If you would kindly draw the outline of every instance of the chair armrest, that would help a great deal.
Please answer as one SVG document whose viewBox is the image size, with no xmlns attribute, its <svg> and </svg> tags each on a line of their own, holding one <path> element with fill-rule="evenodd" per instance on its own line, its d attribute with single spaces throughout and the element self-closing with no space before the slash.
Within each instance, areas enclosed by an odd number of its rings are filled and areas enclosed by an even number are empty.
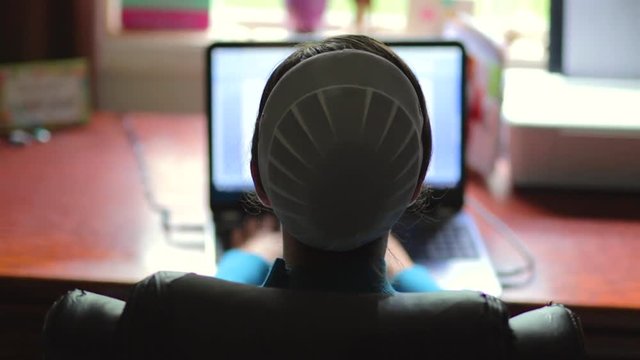
<svg viewBox="0 0 640 360">
<path fill-rule="evenodd" d="M 113 359 L 118 357 L 113 354 L 116 348 L 114 342 L 116 329 L 125 305 L 123 301 L 100 295 L 80 290 L 75 290 L 68 293 L 55 302 L 46 315 L 43 331 L 44 353 L 44 359 Z"/>
<path fill-rule="evenodd" d="M 569 309 L 561 305 L 552 305 L 524 313 L 510 319 L 509 323 L 515 337 L 515 348 L 517 355 L 517 359 L 557 359 L 576 360 L 585 358 L 585 352 L 582 328 L 578 317 Z"/>
</svg>

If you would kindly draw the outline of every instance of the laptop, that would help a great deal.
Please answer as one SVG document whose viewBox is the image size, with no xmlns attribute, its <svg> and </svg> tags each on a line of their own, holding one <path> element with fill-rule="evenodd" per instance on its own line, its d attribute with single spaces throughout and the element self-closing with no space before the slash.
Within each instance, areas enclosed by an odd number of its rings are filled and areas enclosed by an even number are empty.
<svg viewBox="0 0 640 360">
<path fill-rule="evenodd" d="M 414 71 L 424 92 L 432 128 L 433 154 L 424 184 L 433 190 L 427 210 L 420 213 L 407 211 L 393 229 L 415 262 L 426 266 L 443 289 L 452 290 L 468 289 L 481 291 L 497 296 L 501 294 L 501 287 L 488 256 L 487 250 L 471 217 L 463 211 L 465 179 L 464 165 L 465 143 L 465 52 L 461 44 L 454 42 L 416 42 L 388 43 L 394 50 Z M 213 216 L 217 239 L 223 248 L 228 246 L 228 233 L 246 217 L 244 194 L 254 191 L 249 167 L 251 142 L 262 91 L 268 77 L 274 68 L 294 50 L 294 42 L 266 43 L 215 43 L 207 49 L 207 61 L 210 206 Z"/>
</svg>

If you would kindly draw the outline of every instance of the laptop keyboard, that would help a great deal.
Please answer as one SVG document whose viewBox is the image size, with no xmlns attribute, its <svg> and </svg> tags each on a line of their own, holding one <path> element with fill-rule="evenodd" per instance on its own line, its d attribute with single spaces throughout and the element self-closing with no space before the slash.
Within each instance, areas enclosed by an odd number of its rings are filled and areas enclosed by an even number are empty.
<svg viewBox="0 0 640 360">
<path fill-rule="evenodd" d="M 414 261 L 440 261 L 452 259 L 471 259 L 479 257 L 478 249 L 467 226 L 463 224 L 451 221 L 437 226 L 430 222 L 418 220 L 414 218 L 407 218 L 395 225 L 393 231 L 397 236 Z M 224 249 L 229 248 L 229 232 L 235 227 L 239 227 L 245 215 L 240 212 L 228 211 L 216 221 L 217 237 L 222 240 Z"/>
<path fill-rule="evenodd" d="M 426 257 L 430 260 L 442 260 L 454 258 L 473 258 L 478 257 L 478 253 L 469 231 L 466 227 L 458 226 L 449 226 L 436 233 L 435 237 L 430 241 L 424 242 L 424 252 Z"/>
<path fill-rule="evenodd" d="M 397 235 L 402 239 L 413 239 L 410 241 L 401 241 L 414 260 L 445 260 L 458 258 L 461 259 L 479 258 L 478 250 L 467 227 L 463 225 L 451 222 L 441 227 L 428 226 L 420 223 L 415 225 L 410 229 L 405 229 L 405 231 L 396 231 Z"/>
</svg>

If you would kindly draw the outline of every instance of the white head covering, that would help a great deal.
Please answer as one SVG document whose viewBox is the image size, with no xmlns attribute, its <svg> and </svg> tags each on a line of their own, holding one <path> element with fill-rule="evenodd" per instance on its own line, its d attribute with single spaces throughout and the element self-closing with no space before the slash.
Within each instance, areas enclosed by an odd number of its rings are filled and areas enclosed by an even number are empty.
<svg viewBox="0 0 640 360">
<path fill-rule="evenodd" d="M 292 68 L 280 79 L 270 94 L 261 117 L 259 132 L 258 164 L 263 186 L 270 200 L 274 211 L 287 231 L 304 244 L 320 249 L 334 251 L 345 251 L 357 248 L 385 234 L 397 220 L 409 204 L 416 187 L 423 156 L 421 136 L 424 123 L 415 89 L 405 74 L 396 65 L 381 57 L 361 50 L 342 50 L 319 54 L 303 61 Z"/>
</svg>

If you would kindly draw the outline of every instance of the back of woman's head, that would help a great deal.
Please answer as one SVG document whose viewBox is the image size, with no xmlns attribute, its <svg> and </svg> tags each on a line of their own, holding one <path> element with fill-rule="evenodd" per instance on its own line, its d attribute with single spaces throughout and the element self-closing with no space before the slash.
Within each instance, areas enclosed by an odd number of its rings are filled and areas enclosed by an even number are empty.
<svg viewBox="0 0 640 360">
<path fill-rule="evenodd" d="M 344 251 L 354 249 L 386 234 L 419 191 L 427 169 L 431 152 L 430 127 L 423 95 L 417 79 L 405 63 L 384 44 L 368 37 L 352 35 L 336 37 L 301 46 L 275 69 L 268 80 L 261 99 L 252 147 L 252 172 L 258 193 L 263 201 L 272 207 L 287 232 L 306 245 L 325 250 Z"/>
</svg>

